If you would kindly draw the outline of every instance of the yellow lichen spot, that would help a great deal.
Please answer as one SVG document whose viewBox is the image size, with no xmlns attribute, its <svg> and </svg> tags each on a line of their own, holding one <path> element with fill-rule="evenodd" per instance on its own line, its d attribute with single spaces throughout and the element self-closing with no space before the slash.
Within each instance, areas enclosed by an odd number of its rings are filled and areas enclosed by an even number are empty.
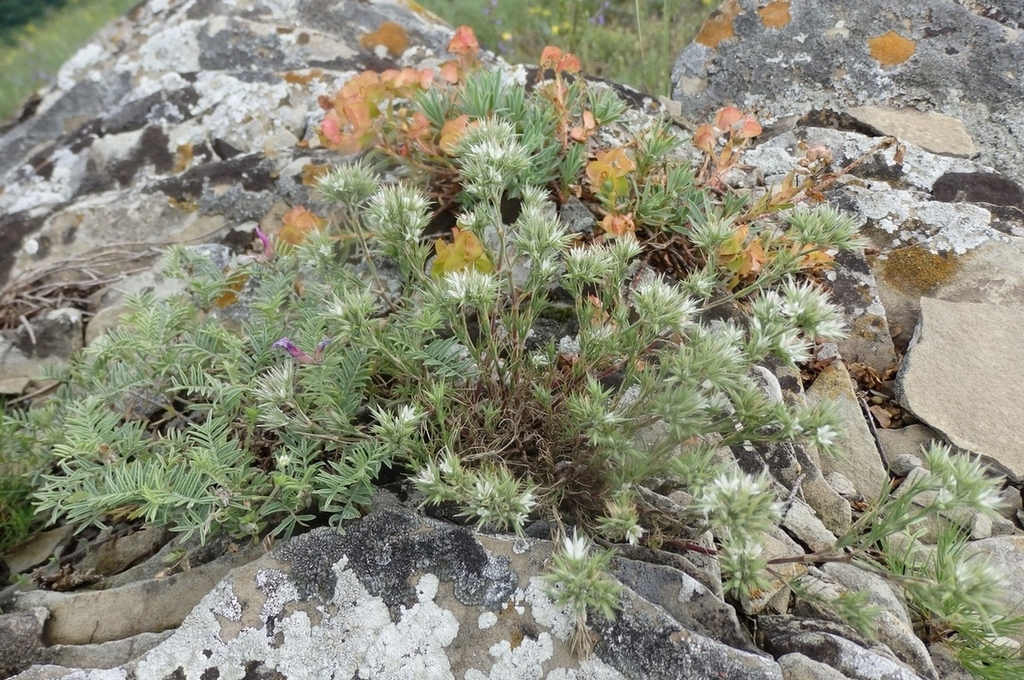
<svg viewBox="0 0 1024 680">
<path fill-rule="evenodd" d="M 762 24 L 767 28 L 772 29 L 780 29 L 786 26 L 792 19 L 790 12 L 791 4 L 790 0 L 774 0 L 766 6 L 757 10 L 757 12 L 761 19 Z"/>
<path fill-rule="evenodd" d="M 882 277 L 888 283 L 901 292 L 916 296 L 927 294 L 942 284 L 951 280 L 960 268 L 958 260 L 951 254 L 941 254 L 933 253 L 918 245 L 912 245 L 892 250 L 881 264 Z"/>
<path fill-rule="evenodd" d="M 320 69 L 312 69 L 306 73 L 292 72 L 287 72 L 282 75 L 283 80 L 290 84 L 308 85 L 313 80 L 321 78 L 324 74 Z"/>
<path fill-rule="evenodd" d="M 175 155 L 174 174 L 180 173 L 187 169 L 192 162 L 194 150 L 192 142 L 188 142 L 178 147 Z"/>
<path fill-rule="evenodd" d="M 733 22 L 740 12 L 740 7 L 737 0 L 726 0 L 719 9 L 714 12 L 704 23 L 694 41 L 713 49 L 717 47 L 722 41 L 736 37 Z"/>
<path fill-rule="evenodd" d="M 916 50 L 916 42 L 891 31 L 885 32 L 885 34 L 868 39 L 869 50 L 872 57 L 881 65 L 885 67 L 901 64 L 913 56 Z"/>
<path fill-rule="evenodd" d="M 408 33 L 402 26 L 394 22 L 386 21 L 381 24 L 376 31 L 363 35 L 360 39 L 360 45 L 367 49 L 373 49 L 378 46 L 384 46 L 391 57 L 400 57 L 409 47 Z"/>
<path fill-rule="evenodd" d="M 314 163 L 308 163 L 301 168 L 301 181 L 304 186 L 315 186 L 321 178 L 331 170 L 332 165 L 327 163 L 322 164 Z"/>
</svg>

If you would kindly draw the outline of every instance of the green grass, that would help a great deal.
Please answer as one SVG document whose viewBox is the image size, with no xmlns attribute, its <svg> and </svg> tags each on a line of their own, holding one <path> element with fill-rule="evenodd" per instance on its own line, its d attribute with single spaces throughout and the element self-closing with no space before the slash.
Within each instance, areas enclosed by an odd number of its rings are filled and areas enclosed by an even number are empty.
<svg viewBox="0 0 1024 680">
<path fill-rule="evenodd" d="M 670 91 L 670 74 L 675 58 L 692 40 L 704 20 L 718 4 L 717 0 L 529 0 L 529 5 L 520 0 L 420 0 L 420 4 L 455 25 L 466 24 L 472 27 L 483 47 L 496 51 L 509 61 L 536 63 L 545 45 L 555 45 L 580 57 L 584 73 L 630 85 L 651 94 L 668 95 Z"/>
<path fill-rule="evenodd" d="M 106 23 L 128 11 L 139 0 L 70 0 L 61 10 L 51 11 L 0 42 L 0 121 L 5 120 L 31 92 L 47 83 L 62 65 Z"/>
</svg>

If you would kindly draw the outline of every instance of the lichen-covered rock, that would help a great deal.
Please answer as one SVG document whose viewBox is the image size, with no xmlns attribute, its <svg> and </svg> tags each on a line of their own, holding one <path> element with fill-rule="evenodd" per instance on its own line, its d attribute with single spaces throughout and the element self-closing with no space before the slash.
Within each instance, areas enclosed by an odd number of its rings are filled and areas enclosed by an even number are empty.
<svg viewBox="0 0 1024 680">
<path fill-rule="evenodd" d="M 295 538 L 271 554 L 232 571 L 196 607 L 172 636 L 139 658 L 111 671 L 80 670 L 52 677 L 101 680 L 110 677 L 165 678 L 171 677 L 396 678 L 515 678 L 540 677 L 594 679 L 679 677 L 782 680 L 780 668 L 770 657 L 732 647 L 683 626 L 664 609 L 638 593 L 661 597 L 669 584 L 642 583 L 639 590 L 627 589 L 615 620 L 591 619 L 597 641 L 593 657 L 581 661 L 570 652 L 568 641 L 574 618 L 549 599 L 538 576 L 552 551 L 551 542 L 520 538 L 485 537 L 463 528 L 398 509 L 382 510 L 348 526 L 343 534 L 326 527 Z M 653 567 L 619 559 L 615 569 L 629 582 Z M 680 580 L 671 596 L 680 601 L 700 586 Z M 750 644 L 732 618 L 735 641 L 749 648 Z M 706 630 L 715 627 L 709 619 L 701 624 Z"/>
<path fill-rule="evenodd" d="M 936 143 L 932 151 L 968 154 L 975 146 L 983 161 L 1020 182 L 1024 177 L 1024 118 L 1018 109 L 1024 90 L 1020 66 L 1024 61 L 1024 46 L 1019 23 L 1019 2 L 956 2 L 952 0 L 839 0 L 824 3 L 813 0 L 726 0 L 677 60 L 673 73 L 674 97 L 682 103 L 683 113 L 696 121 L 704 119 L 725 102 L 758 110 L 771 119 L 823 109 L 842 113 L 858 107 L 862 122 L 886 134 L 901 134 L 906 141 Z"/>
</svg>

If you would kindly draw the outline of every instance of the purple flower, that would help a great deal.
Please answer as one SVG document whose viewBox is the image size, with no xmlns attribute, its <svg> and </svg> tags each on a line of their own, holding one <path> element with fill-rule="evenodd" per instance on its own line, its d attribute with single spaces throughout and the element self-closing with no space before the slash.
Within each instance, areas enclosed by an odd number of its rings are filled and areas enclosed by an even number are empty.
<svg viewBox="0 0 1024 680">
<path fill-rule="evenodd" d="M 274 251 L 273 244 L 267 235 L 261 230 L 259 226 L 256 226 L 255 231 L 256 235 L 263 245 L 263 254 L 266 261 L 271 261 L 274 256 Z"/>
<path fill-rule="evenodd" d="M 271 347 L 283 349 L 289 353 L 293 358 L 297 359 L 300 363 L 306 364 L 315 363 L 314 358 L 310 356 L 296 346 L 294 342 L 289 337 L 283 337 L 273 343 Z"/>
</svg>

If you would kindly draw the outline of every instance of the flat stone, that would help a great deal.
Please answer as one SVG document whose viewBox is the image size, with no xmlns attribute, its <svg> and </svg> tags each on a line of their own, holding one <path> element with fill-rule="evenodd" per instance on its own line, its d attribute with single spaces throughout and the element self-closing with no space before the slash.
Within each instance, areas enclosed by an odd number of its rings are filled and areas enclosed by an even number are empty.
<svg viewBox="0 0 1024 680">
<path fill-rule="evenodd" d="M 1024 402 L 1019 397 L 1024 378 L 1024 364 L 1008 358 L 1024 356 L 1024 305 L 959 304 L 924 297 L 921 301 L 922 317 L 916 335 L 918 339 L 906 356 L 897 380 L 897 390 L 903 405 L 955 446 L 979 455 L 1014 481 L 1024 480 L 1024 452 L 1020 445 L 1020 424 L 1024 422 Z"/>
<path fill-rule="evenodd" d="M 849 680 L 847 676 L 828 665 L 811 659 L 799 653 L 790 653 L 780 656 L 778 660 L 786 680 Z"/>
<path fill-rule="evenodd" d="M 963 122 L 955 117 L 937 113 L 878 106 L 849 107 L 845 112 L 857 120 L 876 129 L 884 135 L 894 136 L 932 153 L 970 158 L 977 153 L 976 147 Z"/>
<path fill-rule="evenodd" d="M 167 639 L 174 631 L 166 631 L 161 633 L 143 633 L 127 638 L 104 643 L 81 645 L 55 645 L 45 648 L 40 655 L 46 663 L 57 666 L 72 668 L 110 669 L 134 660 Z"/>
<path fill-rule="evenodd" d="M 919 459 L 923 452 L 932 442 L 943 443 L 942 436 L 926 425 L 920 423 L 897 429 L 877 429 L 876 433 L 882 448 L 882 454 L 887 466 L 894 474 L 901 475 L 910 472 L 896 462 L 898 458 L 905 460 L 909 464 L 911 458 Z M 900 468 L 901 472 L 896 472 L 896 468 Z"/>
<path fill-rule="evenodd" d="M 905 247 L 895 252 L 884 253 L 869 260 L 896 344 L 902 350 L 906 350 L 920 316 L 920 301 L 923 296 L 955 302 L 1024 305 L 1024 238 L 1020 235 L 999 235 L 998 238 L 987 238 L 963 255 L 935 250 L 927 243 Z"/>
<path fill-rule="evenodd" d="M 833 471 L 840 472 L 854 484 L 858 492 L 869 499 L 877 498 L 889 479 L 853 388 L 850 376 L 842 362 L 833 362 L 821 372 L 807 391 L 807 401 L 812 404 L 827 400 L 836 404 L 842 421 L 842 429 L 835 442 L 836 454 L 821 453 L 822 472 L 826 474 Z"/>
<path fill-rule="evenodd" d="M 109 590 L 62 593 L 46 591 L 32 591 L 20 594 L 15 603 L 20 611 L 42 606 L 50 612 L 45 634 L 46 644 L 92 644 L 127 638 L 145 632 L 157 633 L 178 627 L 189 612 L 216 583 L 233 568 L 255 557 L 259 549 L 247 549 L 223 557 L 215 561 L 166 578 L 139 582 Z"/>
<path fill-rule="evenodd" d="M 67 538 L 73 529 L 69 526 L 64 526 L 39 533 L 19 545 L 9 549 L 7 553 L 3 558 L 12 574 L 19 574 L 50 559 L 58 548 Z"/>
</svg>

